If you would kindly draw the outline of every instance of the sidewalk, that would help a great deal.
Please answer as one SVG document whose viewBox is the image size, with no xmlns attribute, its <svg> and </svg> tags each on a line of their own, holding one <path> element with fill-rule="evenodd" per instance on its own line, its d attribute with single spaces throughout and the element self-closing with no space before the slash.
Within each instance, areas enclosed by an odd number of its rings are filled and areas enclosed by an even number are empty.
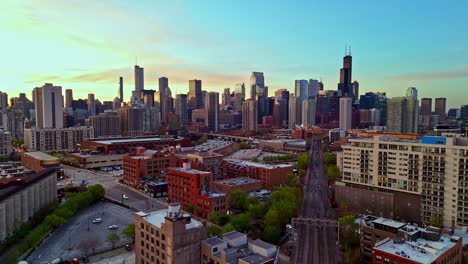
<svg viewBox="0 0 468 264">
<path fill-rule="evenodd" d="M 90 257 L 91 262 L 89 263 L 100 264 L 134 264 L 135 262 L 135 256 L 134 251 L 128 251 L 124 248 L 118 248 L 120 249 L 113 250 L 105 253 Z"/>
</svg>

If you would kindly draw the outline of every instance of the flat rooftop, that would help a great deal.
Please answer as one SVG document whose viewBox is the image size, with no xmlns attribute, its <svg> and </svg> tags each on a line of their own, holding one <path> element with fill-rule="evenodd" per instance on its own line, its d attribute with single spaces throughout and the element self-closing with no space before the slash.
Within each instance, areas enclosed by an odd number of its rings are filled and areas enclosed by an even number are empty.
<svg viewBox="0 0 468 264">
<path fill-rule="evenodd" d="M 374 248 L 384 252 L 402 257 L 420 263 L 425 264 L 429 264 L 433 263 L 433 261 L 446 252 L 451 248 L 456 245 L 457 242 L 453 242 L 452 238 L 457 240 L 461 238 L 458 237 L 443 237 L 438 241 L 436 242 L 423 239 L 418 239 L 415 241 L 406 241 L 392 240 L 387 238 L 377 243 Z"/>
<path fill-rule="evenodd" d="M 276 164 L 272 165 L 268 164 L 264 164 L 255 162 L 241 160 L 231 159 L 224 159 L 229 162 L 235 163 L 241 166 L 243 165 L 246 166 L 263 168 L 267 169 L 282 168 L 292 167 L 292 165 L 286 164 Z"/>
<path fill-rule="evenodd" d="M 169 169 L 182 172 L 196 174 L 207 174 L 211 172 L 197 170 L 195 169 L 189 168 L 191 169 L 187 169 L 179 167 L 168 167 L 168 169 Z"/>
<path fill-rule="evenodd" d="M 227 185 L 232 186 L 237 186 L 245 184 L 255 183 L 256 182 L 262 182 L 258 180 L 245 177 L 238 177 L 236 178 L 227 179 L 215 181 L 214 183 Z"/>
<path fill-rule="evenodd" d="M 167 215 L 168 209 L 164 209 L 160 210 L 146 213 L 141 211 L 135 214 L 139 215 L 149 223 L 159 228 L 163 225 L 161 224 L 165 222 L 165 218 Z M 190 223 L 186 224 L 186 229 L 197 228 L 201 227 L 203 226 L 201 222 L 192 218 Z"/>
<path fill-rule="evenodd" d="M 207 244 L 211 246 L 216 246 L 221 245 L 225 243 L 225 241 L 216 236 L 214 237 L 213 237 L 202 241 L 205 242 Z"/>
<path fill-rule="evenodd" d="M 408 225 L 405 223 L 389 219 L 383 218 L 378 218 L 375 220 L 371 222 L 374 223 L 379 224 L 391 227 L 398 229 L 402 227 Z"/>
<path fill-rule="evenodd" d="M 22 154 L 30 156 L 36 159 L 44 161 L 55 161 L 60 162 L 60 159 L 51 155 L 47 154 L 43 152 L 25 152 Z"/>
<path fill-rule="evenodd" d="M 252 264 L 260 264 L 264 263 L 269 260 L 271 259 L 269 258 L 267 258 L 258 254 L 253 254 L 246 257 L 240 258 L 242 260 L 247 263 Z"/>
<path fill-rule="evenodd" d="M 139 138 L 119 139 L 110 139 L 94 140 L 90 140 L 92 141 L 99 144 L 104 144 L 108 145 L 122 143 L 142 142 L 160 141 L 171 140 L 175 140 L 171 138 L 165 138 L 153 137 L 151 138 Z"/>
<path fill-rule="evenodd" d="M 272 244 L 271 244 L 259 239 L 255 239 L 257 240 L 253 240 L 248 243 L 250 243 L 257 246 L 262 248 L 265 249 L 276 248 L 276 246 Z"/>
</svg>

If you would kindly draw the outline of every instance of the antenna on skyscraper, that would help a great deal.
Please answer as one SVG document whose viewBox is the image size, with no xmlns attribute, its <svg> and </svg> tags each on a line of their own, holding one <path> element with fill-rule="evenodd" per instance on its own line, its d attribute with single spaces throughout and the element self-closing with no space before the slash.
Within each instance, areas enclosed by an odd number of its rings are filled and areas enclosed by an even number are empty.
<svg viewBox="0 0 468 264">
<path fill-rule="evenodd" d="M 345 57 L 347 54 L 347 44 L 345 44 Z"/>
<path fill-rule="evenodd" d="M 351 46 L 349 46 L 349 56 L 351 56 Z"/>
<path fill-rule="evenodd" d="M 137 56 L 135 56 L 135 65 L 138 65 L 137 60 Z"/>
</svg>

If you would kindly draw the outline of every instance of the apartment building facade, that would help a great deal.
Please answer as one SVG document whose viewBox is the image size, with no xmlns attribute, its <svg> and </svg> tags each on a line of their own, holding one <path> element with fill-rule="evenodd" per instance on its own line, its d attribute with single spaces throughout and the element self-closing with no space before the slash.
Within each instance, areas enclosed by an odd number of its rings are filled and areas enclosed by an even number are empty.
<svg viewBox="0 0 468 264">
<path fill-rule="evenodd" d="M 375 136 L 371 138 L 349 139 L 350 143 L 343 146 L 343 177 L 342 182 L 347 185 L 359 188 L 381 190 L 385 192 L 396 193 L 417 194 L 420 198 L 420 222 L 449 226 L 458 225 L 468 225 L 468 139 L 451 137 L 423 137 L 417 140 L 401 139 L 395 137 Z"/>
</svg>

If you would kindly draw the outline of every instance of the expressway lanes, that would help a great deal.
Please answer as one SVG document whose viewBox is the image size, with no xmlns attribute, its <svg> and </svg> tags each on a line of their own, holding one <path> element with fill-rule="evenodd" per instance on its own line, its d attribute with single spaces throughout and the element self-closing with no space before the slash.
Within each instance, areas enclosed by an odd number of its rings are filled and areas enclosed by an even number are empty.
<svg viewBox="0 0 468 264">
<path fill-rule="evenodd" d="M 338 263 L 338 248 L 336 244 L 337 240 L 337 232 L 335 224 L 329 224 L 336 221 L 333 209 L 329 208 L 329 200 L 330 191 L 328 185 L 328 177 L 324 169 L 322 148 L 321 145 L 321 139 L 316 137 L 313 140 L 310 153 L 311 159 L 310 159 L 304 187 L 304 196 L 300 216 L 303 221 L 297 226 L 298 234 L 297 248 L 293 263 L 302 264 L 333 264 Z"/>
<path fill-rule="evenodd" d="M 64 169 L 65 175 L 70 176 L 70 178 L 60 182 L 64 184 L 73 180 L 74 184 L 79 185 L 83 180 L 87 180 L 91 184 L 102 184 L 106 191 L 106 197 L 123 203 L 129 205 L 129 206 L 141 211 L 150 211 L 159 210 L 167 208 L 166 204 L 128 187 L 117 183 L 117 179 L 110 173 L 99 173 L 89 170 L 62 165 Z M 123 199 L 123 194 L 124 195 L 129 198 Z"/>
</svg>

